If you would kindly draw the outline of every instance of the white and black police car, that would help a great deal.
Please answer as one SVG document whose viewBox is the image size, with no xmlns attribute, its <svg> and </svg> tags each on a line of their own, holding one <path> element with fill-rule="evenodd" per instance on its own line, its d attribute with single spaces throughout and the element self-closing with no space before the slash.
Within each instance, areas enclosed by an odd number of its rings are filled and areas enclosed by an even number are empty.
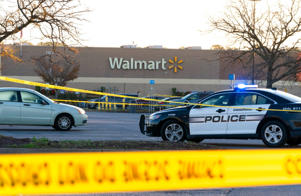
<svg viewBox="0 0 301 196">
<path fill-rule="evenodd" d="M 280 147 L 286 144 L 291 145 L 298 145 L 301 141 L 301 98 L 285 92 L 274 89 L 257 88 L 251 85 L 238 85 L 238 88 L 217 92 L 208 96 L 200 101 L 200 105 L 192 105 L 163 110 L 152 114 L 148 117 L 141 115 L 139 124 L 141 132 L 148 136 L 156 136 L 168 141 L 177 142 L 185 140 L 199 142 L 205 139 L 227 138 L 232 139 L 262 139 L 265 144 L 270 147 Z"/>
</svg>

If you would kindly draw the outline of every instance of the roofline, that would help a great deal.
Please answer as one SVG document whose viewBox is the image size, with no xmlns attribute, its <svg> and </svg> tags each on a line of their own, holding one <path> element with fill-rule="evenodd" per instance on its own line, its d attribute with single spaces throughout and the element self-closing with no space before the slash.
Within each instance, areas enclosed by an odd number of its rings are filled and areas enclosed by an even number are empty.
<svg viewBox="0 0 301 196">
<path fill-rule="evenodd" d="M 34 89 L 19 87 L 0 87 L 0 90 L 25 90 L 34 91 Z"/>
</svg>

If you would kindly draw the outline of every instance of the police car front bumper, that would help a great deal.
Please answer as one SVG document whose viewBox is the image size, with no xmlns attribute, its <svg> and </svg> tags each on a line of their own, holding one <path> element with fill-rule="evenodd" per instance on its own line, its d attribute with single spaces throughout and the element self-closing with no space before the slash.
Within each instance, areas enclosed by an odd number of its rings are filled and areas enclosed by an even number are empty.
<svg viewBox="0 0 301 196">
<path fill-rule="evenodd" d="M 301 138 L 301 121 L 290 121 L 290 128 L 291 128 L 290 132 L 290 136 L 293 138 Z"/>
<path fill-rule="evenodd" d="M 154 137 L 159 136 L 157 132 L 158 132 L 158 128 L 157 124 L 150 124 L 149 120 L 149 116 L 142 115 L 141 114 L 139 123 L 140 131 L 141 133 L 147 136 L 149 136 Z"/>
</svg>

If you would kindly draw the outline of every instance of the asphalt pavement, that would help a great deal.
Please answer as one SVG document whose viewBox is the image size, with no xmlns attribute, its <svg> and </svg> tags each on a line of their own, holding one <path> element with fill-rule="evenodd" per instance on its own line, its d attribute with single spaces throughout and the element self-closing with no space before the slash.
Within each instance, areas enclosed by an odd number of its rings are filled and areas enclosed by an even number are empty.
<svg viewBox="0 0 301 196">
<path fill-rule="evenodd" d="M 139 141 L 161 141 L 161 137 L 149 137 L 144 135 L 140 133 L 138 124 L 141 114 L 135 113 L 100 112 L 87 112 L 88 116 L 88 123 L 84 126 L 74 127 L 69 131 L 55 131 L 52 127 L 48 126 L 16 126 L 0 125 L 0 135 L 11 136 L 17 138 L 47 138 L 50 140 L 105 140 L 132 141 L 130 140 Z M 212 139 L 208 139 L 203 141 L 203 143 L 212 144 L 227 148 L 266 148 L 261 140 L 248 140 Z"/>
<path fill-rule="evenodd" d="M 140 114 L 134 113 L 124 113 L 102 112 L 87 112 L 88 116 L 88 121 L 87 125 L 82 126 L 74 127 L 69 131 L 55 131 L 52 127 L 48 126 L 16 126 L 0 125 L 0 135 L 11 136 L 17 138 L 31 138 L 33 137 L 40 138 L 44 137 L 50 140 L 122 140 L 136 140 L 149 141 L 160 140 L 160 138 L 155 138 L 147 137 L 141 134 L 139 130 L 138 121 L 139 123 Z"/>
<path fill-rule="evenodd" d="M 14 126 L 0 125 L 0 135 L 11 136 L 17 138 L 47 138 L 50 140 L 123 140 L 131 141 L 129 140 L 152 141 L 160 141 L 162 138 L 154 138 L 145 136 L 140 133 L 138 123 L 141 114 L 133 113 L 94 112 L 88 112 L 89 119 L 87 125 L 73 128 L 71 131 L 55 131 L 52 127 L 34 126 Z M 105 194 L 104 195 L 120 196 L 137 195 L 163 196 L 168 195 L 195 195 L 218 196 L 224 195 L 231 196 L 241 196 L 239 195 L 247 196 L 255 195 L 260 196 L 271 195 L 275 196 L 286 195 L 296 196 L 300 195 L 301 189 L 301 185 L 295 185 L 291 186 L 258 187 L 246 188 L 215 189 L 203 190 L 196 190 L 174 191 L 153 192 L 133 193 L 127 193 Z M 225 148 L 238 149 L 245 149 L 266 148 L 260 140 L 225 140 L 221 139 L 219 140 L 216 139 L 212 140 L 204 140 L 203 143 L 218 145 Z M 87 194 L 90 195 L 101 195 L 99 194 Z"/>
</svg>

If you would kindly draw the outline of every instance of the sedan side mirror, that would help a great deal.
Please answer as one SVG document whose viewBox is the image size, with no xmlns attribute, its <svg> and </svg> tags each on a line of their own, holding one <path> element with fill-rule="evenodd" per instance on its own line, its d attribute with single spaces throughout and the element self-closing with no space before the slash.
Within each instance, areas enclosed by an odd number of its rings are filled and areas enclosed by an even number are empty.
<svg viewBox="0 0 301 196">
<path fill-rule="evenodd" d="M 48 103 L 44 100 L 40 100 L 40 104 L 44 105 L 48 105 Z"/>
</svg>

